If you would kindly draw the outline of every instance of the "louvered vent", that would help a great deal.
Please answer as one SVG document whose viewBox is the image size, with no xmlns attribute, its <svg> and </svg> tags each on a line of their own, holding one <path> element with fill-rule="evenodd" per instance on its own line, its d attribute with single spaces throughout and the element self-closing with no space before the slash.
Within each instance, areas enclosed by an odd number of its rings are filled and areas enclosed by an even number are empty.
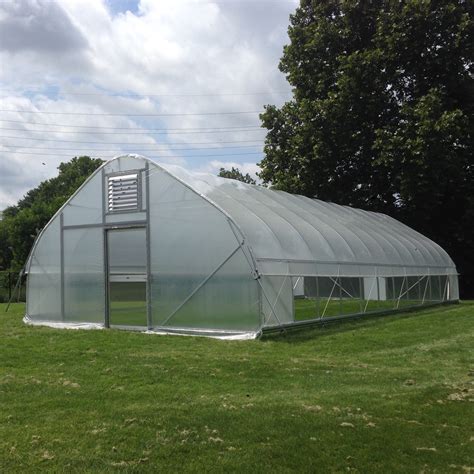
<svg viewBox="0 0 474 474">
<path fill-rule="evenodd" d="M 138 192 L 138 174 L 134 173 L 134 174 L 121 175 L 108 177 L 108 212 L 116 212 L 132 210 L 137 210 L 139 205 Z"/>
</svg>

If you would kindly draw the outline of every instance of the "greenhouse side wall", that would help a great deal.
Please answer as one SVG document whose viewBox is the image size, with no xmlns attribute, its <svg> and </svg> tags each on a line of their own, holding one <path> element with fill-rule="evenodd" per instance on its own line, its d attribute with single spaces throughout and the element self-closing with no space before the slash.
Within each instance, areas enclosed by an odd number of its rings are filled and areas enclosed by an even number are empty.
<svg viewBox="0 0 474 474">
<path fill-rule="evenodd" d="M 373 276 L 362 276 L 314 275 L 270 276 L 266 275 L 261 278 L 275 283 L 267 292 L 271 297 L 272 314 L 265 321 L 265 327 L 274 327 L 302 323 L 310 321 L 320 321 L 366 314 L 376 314 L 457 301 L 459 297 L 458 293 L 457 278 L 456 274 L 430 272 L 424 275 L 394 275 L 397 269 L 385 270 L 385 275 L 379 267 Z"/>
</svg>

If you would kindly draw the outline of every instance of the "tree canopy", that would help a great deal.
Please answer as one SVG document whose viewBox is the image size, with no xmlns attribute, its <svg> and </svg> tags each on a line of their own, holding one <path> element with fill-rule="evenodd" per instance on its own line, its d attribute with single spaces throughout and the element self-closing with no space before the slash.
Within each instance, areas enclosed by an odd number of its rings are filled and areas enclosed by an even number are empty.
<svg viewBox="0 0 474 474">
<path fill-rule="evenodd" d="M 474 275 L 474 145 L 474 37 L 473 2 L 461 0 L 433 1 L 407 0 L 396 2 L 377 0 L 366 2 L 351 0 L 302 0 L 300 6 L 290 18 L 289 34 L 290 42 L 285 48 L 279 66 L 293 88 L 293 98 L 280 108 L 269 105 L 261 116 L 263 126 L 268 129 L 260 177 L 277 188 L 326 200 L 390 214 L 425 234 L 440 244 L 451 254 L 462 273 Z"/>
<path fill-rule="evenodd" d="M 245 175 L 241 172 L 239 168 L 232 167 L 230 171 L 224 168 L 220 168 L 220 170 L 218 176 L 226 178 L 234 179 L 248 184 L 256 184 L 256 182 L 247 172 Z"/>
<path fill-rule="evenodd" d="M 87 156 L 74 157 L 70 162 L 60 164 L 58 168 L 59 172 L 58 176 L 41 183 L 35 188 L 27 192 L 25 196 L 16 204 L 5 209 L 3 213 L 3 218 L 0 222 L 0 266 L 4 269 L 10 269 L 19 270 L 25 263 L 34 240 L 40 231 L 57 211 L 95 169 L 99 167 L 103 161 L 99 159 L 93 159 Z"/>
</svg>

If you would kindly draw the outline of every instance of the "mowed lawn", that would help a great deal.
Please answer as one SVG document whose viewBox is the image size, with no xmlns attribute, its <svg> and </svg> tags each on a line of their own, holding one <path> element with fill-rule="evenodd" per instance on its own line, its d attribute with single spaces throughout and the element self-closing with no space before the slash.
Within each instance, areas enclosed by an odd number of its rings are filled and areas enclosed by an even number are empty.
<svg viewBox="0 0 474 474">
<path fill-rule="evenodd" d="M 474 302 L 385 317 L 370 318 L 259 341 L 221 341 L 195 337 L 159 336 L 113 330 L 60 330 L 22 325 L 23 305 L 14 305 L 8 314 L 0 304 L 0 472 L 76 472 L 80 471 L 133 472 L 320 472 L 336 471 L 381 472 L 474 472 Z"/>
</svg>

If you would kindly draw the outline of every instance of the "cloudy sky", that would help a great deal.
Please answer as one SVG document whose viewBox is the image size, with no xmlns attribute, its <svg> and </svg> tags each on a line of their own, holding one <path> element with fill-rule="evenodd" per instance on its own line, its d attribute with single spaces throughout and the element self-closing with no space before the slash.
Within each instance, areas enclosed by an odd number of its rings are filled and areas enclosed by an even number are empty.
<svg viewBox="0 0 474 474">
<path fill-rule="evenodd" d="M 0 2 L 0 210 L 16 201 L 41 181 L 56 175 L 58 164 L 79 154 L 109 158 L 126 151 L 139 153 L 161 162 L 179 164 L 189 169 L 216 173 L 220 167 L 238 166 L 245 172 L 255 173 L 262 154 L 262 146 L 265 133 L 259 126 L 258 114 L 265 104 L 281 104 L 291 96 L 289 87 L 277 66 L 287 37 L 289 15 L 296 8 L 297 0 L 8 0 Z"/>
</svg>

